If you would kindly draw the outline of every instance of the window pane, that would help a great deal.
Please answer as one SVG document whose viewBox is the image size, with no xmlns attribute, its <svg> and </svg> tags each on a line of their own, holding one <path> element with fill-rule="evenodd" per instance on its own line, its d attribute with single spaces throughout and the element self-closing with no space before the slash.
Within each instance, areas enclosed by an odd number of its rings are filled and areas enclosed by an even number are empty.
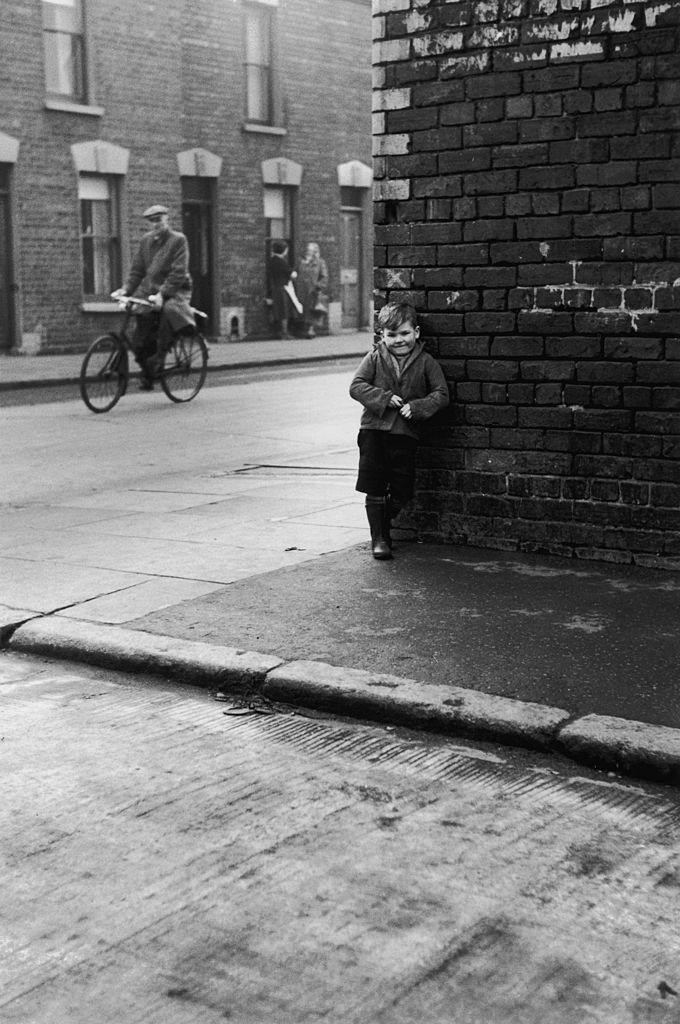
<svg viewBox="0 0 680 1024">
<path fill-rule="evenodd" d="M 85 102 L 84 46 L 82 10 L 82 0 L 43 0 L 42 7 L 43 16 L 46 87 L 48 92 L 80 102 Z"/>
<path fill-rule="evenodd" d="M 268 221 L 267 235 L 272 239 L 286 239 L 285 225 L 285 221 L 282 219 L 273 219 Z"/>
<path fill-rule="evenodd" d="M 47 0 L 43 0 L 42 10 L 43 14 L 43 28 L 58 31 L 80 33 L 82 30 L 82 10 L 80 0 Z"/>
<path fill-rule="evenodd" d="M 268 68 L 247 66 L 247 116 L 249 120 L 265 123 L 270 123 L 270 81 Z"/>
<path fill-rule="evenodd" d="M 272 11 L 261 7 L 251 7 L 246 10 L 245 39 L 246 89 L 246 115 L 249 120 L 267 124 L 272 123 Z"/>
<path fill-rule="evenodd" d="M 81 199 L 109 200 L 111 193 L 108 179 L 103 176 L 98 176 L 90 174 L 81 174 L 79 178 L 78 194 Z"/>
<path fill-rule="evenodd" d="M 89 175 L 82 175 L 79 182 L 81 217 L 81 233 L 83 272 L 83 295 L 89 299 L 107 299 L 112 289 L 120 284 L 120 242 L 117 229 L 117 192 L 108 178 Z"/>
<path fill-rule="evenodd" d="M 84 101 L 84 77 L 82 40 L 80 36 L 57 32 L 45 31 L 44 36 L 46 82 L 47 91 L 79 101 Z"/>
<path fill-rule="evenodd" d="M 283 190 L 278 188 L 265 188 L 263 193 L 264 203 L 264 212 L 265 218 L 272 219 L 284 219 L 284 197 Z"/>
<path fill-rule="evenodd" d="M 246 62 L 250 64 L 269 64 L 271 51 L 270 28 L 270 15 L 268 11 L 251 10 L 247 12 L 246 35 Z"/>
<path fill-rule="evenodd" d="M 82 242 L 83 274 L 83 294 L 88 297 L 95 295 L 94 280 L 93 238 L 83 237 Z"/>
<path fill-rule="evenodd" d="M 46 32 L 44 36 L 46 76 L 46 84 L 48 92 L 69 96 L 73 93 L 71 50 L 71 36 L 62 33 Z"/>
</svg>

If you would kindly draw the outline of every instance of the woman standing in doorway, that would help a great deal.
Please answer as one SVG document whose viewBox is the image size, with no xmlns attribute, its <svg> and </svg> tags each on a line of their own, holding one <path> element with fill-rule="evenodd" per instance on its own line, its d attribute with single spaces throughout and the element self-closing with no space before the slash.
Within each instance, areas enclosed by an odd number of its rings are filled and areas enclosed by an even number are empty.
<svg viewBox="0 0 680 1024">
<path fill-rule="evenodd" d="M 313 338 L 316 333 L 316 327 L 320 325 L 328 310 L 328 271 L 326 263 L 321 257 L 318 243 L 310 242 L 307 246 L 305 256 L 298 263 L 297 271 L 296 290 L 303 309 L 304 328 L 306 337 Z"/>
</svg>

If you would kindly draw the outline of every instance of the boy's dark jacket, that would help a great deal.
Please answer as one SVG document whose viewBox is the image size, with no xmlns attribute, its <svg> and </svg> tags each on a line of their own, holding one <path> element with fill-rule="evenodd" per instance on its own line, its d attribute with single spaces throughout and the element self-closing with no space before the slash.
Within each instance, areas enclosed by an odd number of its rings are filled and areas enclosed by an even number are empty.
<svg viewBox="0 0 680 1024">
<path fill-rule="evenodd" d="M 360 425 L 362 429 L 379 430 L 419 438 L 418 423 L 428 419 L 449 404 L 449 394 L 443 371 L 434 358 L 424 351 L 424 343 L 418 342 L 406 359 L 399 377 L 385 343 L 381 341 L 361 362 L 350 385 L 350 396 L 364 406 Z M 401 416 L 398 410 L 389 406 L 390 400 L 395 393 L 412 407 L 412 419 L 408 420 Z"/>
</svg>

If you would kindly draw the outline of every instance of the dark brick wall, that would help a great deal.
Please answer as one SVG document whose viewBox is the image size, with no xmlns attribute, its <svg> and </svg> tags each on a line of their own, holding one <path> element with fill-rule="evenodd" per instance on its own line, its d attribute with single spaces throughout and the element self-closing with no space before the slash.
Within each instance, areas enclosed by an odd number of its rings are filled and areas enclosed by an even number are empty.
<svg viewBox="0 0 680 1024">
<path fill-rule="evenodd" d="M 443 362 L 453 405 L 433 426 L 422 454 L 414 519 L 423 538 L 680 568 L 680 1 L 608 3 L 604 0 L 429 0 L 374 0 L 374 140 L 377 304 L 403 296 L 418 307 L 430 349 Z"/>
<path fill-rule="evenodd" d="M 299 197 L 298 249 L 310 238 L 318 241 L 329 264 L 332 300 L 338 300 L 340 199 L 336 165 L 355 159 L 370 165 L 371 111 L 370 0 L 283 0 L 278 6 L 278 67 L 286 135 L 244 133 L 243 13 L 241 0 L 169 0 L 161 5 L 140 0 L 111 0 L 87 3 L 94 105 L 104 109 L 101 115 L 57 111 L 45 108 L 41 5 L 39 0 L 3 0 L 0 28 L 0 131 L 20 142 L 13 182 L 20 314 L 24 333 L 44 333 L 46 351 L 80 349 L 111 324 L 111 315 L 82 312 L 77 179 L 70 148 L 73 143 L 100 140 L 129 149 L 130 161 L 125 187 L 127 250 L 133 250 L 143 229 L 138 213 L 161 196 L 171 208 L 174 226 L 181 226 L 181 190 L 176 153 L 202 146 L 224 160 L 218 185 L 219 295 L 220 305 L 245 307 L 248 333 L 265 336 L 268 328 L 264 298 L 265 283 L 261 161 L 281 155 L 304 165 Z"/>
</svg>

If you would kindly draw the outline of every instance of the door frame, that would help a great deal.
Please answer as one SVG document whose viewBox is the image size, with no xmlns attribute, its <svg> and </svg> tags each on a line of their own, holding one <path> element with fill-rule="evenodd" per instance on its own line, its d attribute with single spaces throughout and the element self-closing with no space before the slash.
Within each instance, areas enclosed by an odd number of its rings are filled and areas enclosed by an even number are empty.
<svg viewBox="0 0 680 1024">
<path fill-rule="evenodd" d="M 186 197 L 184 190 L 184 182 L 189 176 L 181 177 L 182 188 L 181 205 L 183 223 L 184 221 L 184 211 L 187 206 L 199 207 L 206 211 L 209 221 L 208 257 L 209 261 L 209 270 L 210 308 L 204 311 L 208 314 L 212 337 L 217 337 L 221 334 L 219 292 L 218 254 L 217 205 L 217 186 L 216 179 L 201 177 L 197 179 L 206 183 L 207 188 L 207 198 L 203 200 Z"/>
<path fill-rule="evenodd" d="M 7 170 L 7 188 L 5 194 L 7 209 L 7 236 L 8 266 L 7 270 L 8 316 L 9 321 L 8 332 L 8 347 L 0 350 L 5 352 L 21 348 L 22 340 L 22 323 L 20 293 L 20 285 L 17 279 L 19 264 L 16 224 L 16 199 L 14 182 L 15 176 L 15 166 L 18 154 L 18 142 L 0 133 L 0 161 Z"/>
<path fill-rule="evenodd" d="M 357 283 L 357 299 L 356 303 L 357 313 L 357 322 L 350 328 L 342 328 L 346 330 L 360 330 L 364 323 L 364 305 L 365 283 L 364 256 L 364 244 L 365 234 L 363 208 L 358 206 L 343 206 L 340 213 L 341 223 L 340 229 L 342 238 L 344 231 L 344 214 L 350 214 L 355 215 L 359 230 L 356 266 L 358 278 Z M 342 282 L 340 282 L 341 295 L 342 297 Z"/>
</svg>

